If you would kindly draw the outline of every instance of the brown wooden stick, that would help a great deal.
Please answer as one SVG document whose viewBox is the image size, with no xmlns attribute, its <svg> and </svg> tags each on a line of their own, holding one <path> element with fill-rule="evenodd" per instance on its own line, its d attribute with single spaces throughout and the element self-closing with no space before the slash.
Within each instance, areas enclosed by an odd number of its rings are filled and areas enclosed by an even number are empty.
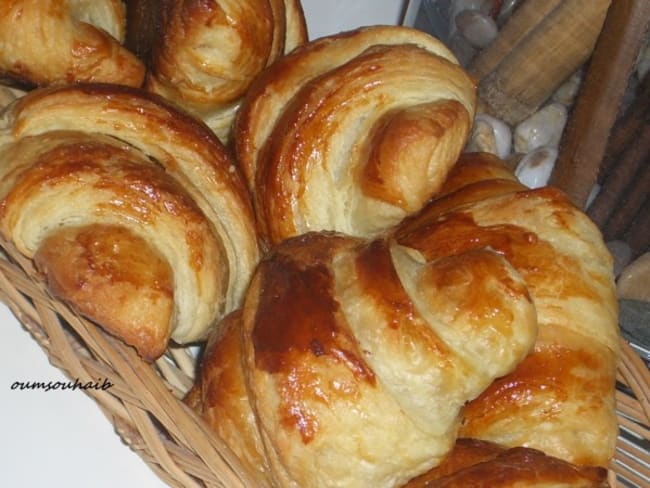
<svg viewBox="0 0 650 488">
<path fill-rule="evenodd" d="M 496 69 L 499 64 L 517 47 L 520 42 L 538 26 L 540 22 L 560 4 L 563 0 L 527 0 L 518 8 L 514 12 L 501 29 L 496 39 L 486 48 L 479 53 L 468 68 L 471 74 L 480 80 Z"/>
<path fill-rule="evenodd" d="M 621 155 L 629 145 L 637 142 L 643 125 L 650 122 L 650 76 L 646 76 L 637 89 L 635 95 L 634 102 L 619 119 L 614 126 L 613 131 L 607 145 L 605 154 L 602 162 L 599 176 L 599 180 L 603 181 L 616 166 Z"/>
<path fill-rule="evenodd" d="M 621 239 L 625 231 L 631 224 L 636 216 L 638 211 L 642 206 L 650 191 L 650 154 L 646 154 L 646 158 L 633 178 L 631 183 L 625 190 L 622 196 L 617 203 L 614 211 L 609 218 L 602 229 L 603 234 L 606 240 Z M 650 228 L 646 230 L 650 234 Z"/>
<path fill-rule="evenodd" d="M 593 50 L 607 12 L 611 0 L 564 0 L 538 24 L 536 28 L 521 40 L 499 65 L 496 69 L 481 80 L 479 87 L 479 95 L 486 111 L 512 125 L 516 124 L 538 110 L 560 85 L 574 73 L 588 58 Z"/>
<path fill-rule="evenodd" d="M 638 140 L 626 148 L 625 152 L 621 155 L 618 163 L 603 182 L 600 191 L 587 211 L 590 218 L 602 229 L 606 222 L 614 212 L 618 204 L 625 198 L 625 194 L 633 185 L 634 180 L 640 172 L 650 151 L 650 124 L 646 124 L 640 132 Z"/>
<path fill-rule="evenodd" d="M 549 183 L 565 191 L 574 203 L 582 209 L 585 205 L 589 195 L 598 178 L 601 164 L 612 129 L 619 113 L 621 103 L 650 22 L 650 3 L 646 0 L 614 0 L 611 5 L 571 117 L 568 123 L 561 143 L 559 156 Z"/>
<path fill-rule="evenodd" d="M 646 199 L 646 200 L 637 213 L 637 216 L 629 227 L 625 235 L 624 239 L 629 245 L 632 251 L 632 257 L 633 259 L 650 250 L 650 195 Z"/>
</svg>

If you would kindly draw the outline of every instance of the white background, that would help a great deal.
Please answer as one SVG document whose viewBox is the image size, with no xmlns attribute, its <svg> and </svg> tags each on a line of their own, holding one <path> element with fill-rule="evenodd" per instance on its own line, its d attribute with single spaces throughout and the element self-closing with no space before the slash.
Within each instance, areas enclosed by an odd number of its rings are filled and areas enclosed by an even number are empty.
<svg viewBox="0 0 650 488">
<path fill-rule="evenodd" d="M 2 437 L 0 444 L 0 478 L 2 486 L 16 488 L 29 487 L 104 488 L 127 487 L 150 488 L 163 487 L 162 483 L 139 457 L 124 445 L 112 426 L 92 400 L 81 391 L 11 391 L 11 385 L 16 381 L 68 381 L 61 372 L 50 365 L 45 354 L 4 305 L 0 305 L 0 329 L 2 336 L 0 343 L 0 430 Z M 364 25 L 398 23 L 402 9 L 402 0 L 303 0 L 310 36 L 314 38 Z"/>
</svg>

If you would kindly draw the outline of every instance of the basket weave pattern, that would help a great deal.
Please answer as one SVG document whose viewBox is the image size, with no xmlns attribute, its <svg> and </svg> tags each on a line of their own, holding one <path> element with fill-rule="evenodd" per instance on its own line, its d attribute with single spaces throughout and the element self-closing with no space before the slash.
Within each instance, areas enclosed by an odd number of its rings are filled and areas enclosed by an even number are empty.
<svg viewBox="0 0 650 488">
<path fill-rule="evenodd" d="M 173 487 L 207 487 L 250 488 L 256 486 L 236 457 L 216 435 L 181 400 L 192 385 L 196 367 L 196 359 L 188 348 L 171 348 L 154 365 L 143 361 L 134 350 L 106 333 L 49 294 L 45 285 L 30 261 L 21 255 L 8 242 L 0 242 L 4 254 L 0 259 L 0 297 L 43 349 L 52 364 L 60 369 L 70 378 L 76 378 L 82 383 L 104 378 L 113 385 L 107 390 L 89 389 L 83 390 L 93 398 L 124 442 L 134 450 L 163 481 Z M 626 342 L 622 342 L 623 355 L 619 368 L 617 398 L 620 433 L 616 455 L 610 467 L 609 478 L 612 487 L 647 486 L 650 476 L 650 373 L 645 364 Z"/>
</svg>

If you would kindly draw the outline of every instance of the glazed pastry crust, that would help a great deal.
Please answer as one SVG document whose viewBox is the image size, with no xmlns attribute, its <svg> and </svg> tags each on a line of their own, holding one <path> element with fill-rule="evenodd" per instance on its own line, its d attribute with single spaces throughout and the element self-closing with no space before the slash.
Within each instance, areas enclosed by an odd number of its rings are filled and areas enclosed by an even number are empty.
<svg viewBox="0 0 650 488">
<path fill-rule="evenodd" d="M 439 187 L 464 145 L 474 113 L 475 86 L 444 45 L 427 34 L 403 27 L 376 26 L 320 39 L 300 47 L 274 64 L 258 77 L 249 90 L 235 122 L 235 143 L 238 160 L 254 194 L 258 219 L 263 235 L 273 244 L 288 237 L 311 231 L 330 230 L 366 237 L 379 234 L 419 208 Z"/>
<path fill-rule="evenodd" d="M 173 314 L 152 324 L 151 336 L 162 337 L 164 328 L 175 342 L 185 343 L 203 339 L 215 320 L 239 306 L 259 254 L 251 205 L 244 185 L 225 149 L 208 128 L 153 96 L 138 90 L 110 85 L 81 85 L 33 91 L 16 102 L 5 115 L 5 128 L 0 136 L 1 184 L 2 211 L 0 221 L 3 236 L 29 257 L 39 254 L 44 270 L 66 270 L 55 263 L 62 258 L 38 248 L 63 228 L 96 225 L 125 227 L 136 238 L 146 241 L 148 246 L 131 245 L 132 252 L 140 254 L 141 267 L 161 254 L 173 273 Z M 62 276 L 51 278 L 64 298 L 78 295 L 79 284 Z M 98 234 L 91 248 L 103 253 L 100 259 L 112 260 L 111 247 Z M 151 357 L 163 352 L 167 342 L 159 342 L 154 350 L 144 347 L 146 337 L 140 346 L 142 356 Z M 112 281 L 118 294 L 125 282 L 112 278 L 103 283 Z M 131 301 L 124 301 L 125 319 L 129 322 Z M 86 244 L 78 253 L 90 257 Z M 65 243 L 68 239 L 53 238 L 50 243 Z M 150 290 L 166 287 L 152 282 Z"/>
<path fill-rule="evenodd" d="M 34 257 L 36 267 L 44 274 L 52 294 L 70 302 L 84 315 L 93 318 L 107 330 L 135 347 L 144 358 L 153 359 L 163 354 L 170 337 L 174 303 L 173 274 L 168 262 L 140 236 L 134 235 L 123 227 L 91 224 L 80 227 L 67 227 L 61 230 L 49 232 L 39 247 Z"/>
<path fill-rule="evenodd" d="M 489 440 L 508 447 L 527 446 L 576 464 L 607 466 L 613 454 L 618 430 L 615 409 L 615 380 L 619 349 L 617 309 L 611 257 L 596 226 L 558 190 L 550 187 L 530 190 L 517 182 L 513 175 L 508 178 L 502 162 L 487 154 L 469 153 L 462 156 L 442 190 L 440 198 L 434 200 L 418 215 L 400 226 L 395 238 L 402 244 L 416 248 L 429 259 L 463 253 L 473 249 L 488 247 L 506 258 L 525 280 L 534 300 L 539 326 L 539 333 L 534 350 L 512 374 L 497 380 L 477 399 L 466 406 L 461 436 Z"/>
<path fill-rule="evenodd" d="M 231 124 L 242 97 L 255 77 L 265 68 L 281 56 L 307 40 L 306 22 L 299 0 L 173 0 L 168 2 L 160 37 L 154 46 L 151 67 L 146 84 L 147 89 L 159 94 L 190 111 L 207 122 L 222 140 L 228 140 Z"/>
<path fill-rule="evenodd" d="M 0 74 L 31 85 L 40 86 L 81 82 L 106 82 L 137 87 L 142 85 L 145 75 L 145 66 L 137 57 L 123 46 L 126 18 L 124 3 L 118 0 L 11 0 L 0 5 Z"/>
<path fill-rule="evenodd" d="M 464 488 L 474 486 L 497 486 L 501 488 L 604 488 L 610 486 L 607 482 L 607 470 L 601 467 L 577 466 L 549 456 L 538 450 L 520 447 L 507 449 L 490 442 L 460 437 L 452 451 L 440 466 L 406 484 L 403 488 Z"/>
<path fill-rule="evenodd" d="M 439 462 L 454 445 L 461 407 L 497 378 L 512 370 L 527 354 L 536 336 L 535 314 L 525 286 L 505 260 L 488 250 L 426 264 L 408 250 L 383 239 L 366 242 L 339 234 L 311 233 L 285 241 L 261 262 L 248 292 L 241 318 L 226 335 L 212 341 L 201 372 L 201 409 L 205 418 L 233 448 L 257 467 L 259 476 L 273 486 L 398 486 Z"/>
</svg>

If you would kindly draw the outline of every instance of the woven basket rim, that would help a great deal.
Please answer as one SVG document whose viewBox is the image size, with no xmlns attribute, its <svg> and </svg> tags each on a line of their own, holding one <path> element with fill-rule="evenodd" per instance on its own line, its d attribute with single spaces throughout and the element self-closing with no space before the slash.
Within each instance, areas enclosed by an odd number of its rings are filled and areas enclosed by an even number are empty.
<svg viewBox="0 0 650 488">
<path fill-rule="evenodd" d="M 165 356 L 154 363 L 146 363 L 134 351 L 49 294 L 44 282 L 34 268 L 32 262 L 17 251 L 12 244 L 0 239 L 0 251 L 5 251 L 0 258 L 0 298 L 41 347 L 51 363 L 71 379 L 90 381 L 99 377 L 105 378 L 114 385 L 108 390 L 84 390 L 96 403 L 121 438 L 152 470 L 163 482 L 174 487 L 207 487 L 250 488 L 256 485 L 253 476 L 247 472 L 237 457 L 197 414 L 181 401 L 193 383 L 196 363 L 190 348 L 170 348 Z M 618 370 L 617 409 L 620 431 L 616 454 L 609 468 L 610 486 L 645 485 L 650 476 L 650 372 L 644 362 L 625 340 L 621 337 L 621 360 Z M 630 436 L 643 442 L 630 442 Z"/>
</svg>

